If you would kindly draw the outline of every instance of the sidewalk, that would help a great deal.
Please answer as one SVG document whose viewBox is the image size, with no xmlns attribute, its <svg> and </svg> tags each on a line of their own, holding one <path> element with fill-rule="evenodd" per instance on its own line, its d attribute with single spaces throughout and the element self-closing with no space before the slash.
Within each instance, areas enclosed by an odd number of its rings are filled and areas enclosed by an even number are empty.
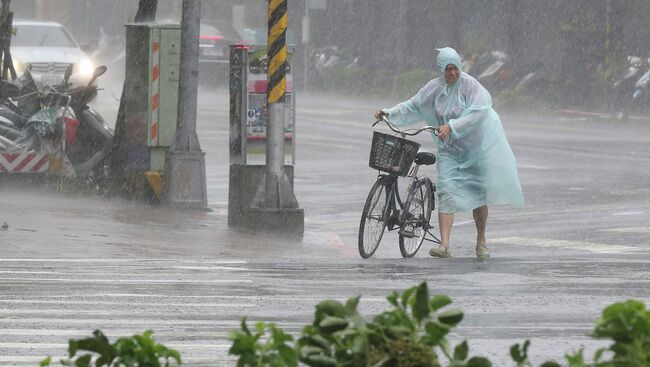
<svg viewBox="0 0 650 367">
<path fill-rule="evenodd" d="M 177 256 L 188 257 L 246 257 L 251 255 L 266 257 L 293 258 L 298 253 L 303 257 L 331 257 L 334 251 L 343 252 L 342 244 L 335 234 L 307 228 L 302 242 L 267 236 L 257 237 L 229 229 L 227 225 L 227 207 L 211 207 L 209 211 L 180 210 L 121 199 L 108 200 L 94 197 L 78 197 L 37 187 L 7 188 L 3 186 L 0 190 L 0 227 L 7 223 L 7 229 L 0 228 L 0 249 L 3 258 L 79 258 L 96 257 L 119 258 L 141 257 L 164 258 Z"/>
</svg>

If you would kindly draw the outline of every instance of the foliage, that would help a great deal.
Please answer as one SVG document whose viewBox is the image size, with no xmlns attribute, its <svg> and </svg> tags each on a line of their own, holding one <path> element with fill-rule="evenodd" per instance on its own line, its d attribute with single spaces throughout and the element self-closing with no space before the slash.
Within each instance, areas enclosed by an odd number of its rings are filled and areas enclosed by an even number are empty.
<svg viewBox="0 0 650 367">
<path fill-rule="evenodd" d="M 409 366 L 440 367 L 438 356 L 440 352 L 449 360 L 451 366 L 483 367 L 492 365 L 486 358 L 469 356 L 468 342 L 463 342 L 452 348 L 445 337 L 463 319 L 463 312 L 457 309 L 440 310 L 452 303 L 448 296 L 440 295 L 430 297 L 426 283 L 407 289 L 402 293 L 394 292 L 386 298 L 392 306 L 391 310 L 381 313 L 368 322 L 357 311 L 359 297 L 352 297 L 344 304 L 335 300 L 325 300 L 316 305 L 315 318 L 312 324 L 305 327 L 293 350 L 285 342 L 292 340 L 287 336 L 277 337 L 278 332 L 275 326 L 266 329 L 263 323 L 258 323 L 257 334 L 251 334 L 243 320 L 241 330 L 230 335 L 234 343 L 229 353 L 239 356 L 238 366 L 295 366 L 296 359 L 309 366 L 384 366 L 405 367 Z M 271 336 L 265 344 L 259 342 L 265 331 L 271 331 Z"/>
<path fill-rule="evenodd" d="M 605 308 L 600 319 L 596 323 L 592 336 L 601 339 L 612 339 L 614 343 L 608 347 L 599 349 L 595 352 L 592 363 L 586 361 L 583 348 L 565 356 L 567 367 L 585 367 L 589 366 L 600 367 L 633 367 L 650 366 L 650 310 L 646 310 L 645 305 L 641 302 L 632 300 L 621 303 L 616 303 Z M 511 356 L 516 363 L 518 367 L 531 366 L 527 354 L 527 349 L 530 344 L 528 340 L 521 346 L 517 344 L 511 348 Z M 541 367 L 562 367 L 557 362 L 549 361 L 542 364 Z M 607 360 L 603 358 L 608 352 L 613 357 Z"/>
<path fill-rule="evenodd" d="M 464 341 L 452 348 L 446 338 L 449 332 L 461 322 L 464 313 L 457 309 L 441 310 L 451 304 L 451 299 L 444 295 L 429 296 L 426 282 L 400 293 L 394 292 L 386 298 L 393 308 L 376 316 L 370 321 L 366 321 L 357 311 L 360 297 L 349 298 L 345 304 L 334 300 L 326 300 L 317 304 L 313 323 L 305 327 L 294 346 L 287 344 L 293 340 L 272 324 L 257 323 L 255 335 L 249 332 L 244 319 L 241 330 L 230 334 L 234 343 L 229 354 L 239 355 L 238 366 L 260 367 L 265 366 L 281 367 L 286 366 L 295 367 L 299 361 L 308 366 L 350 367 L 354 366 L 381 367 L 441 367 L 440 353 L 446 357 L 449 367 L 488 367 L 493 364 L 485 357 L 470 357 L 468 343 Z M 650 366 L 650 313 L 640 301 L 629 301 L 608 306 L 598 321 L 592 336 L 596 338 L 613 339 L 614 345 L 596 351 L 592 363 L 586 362 L 583 349 L 565 356 L 567 367 L 630 367 Z M 510 349 L 510 355 L 517 367 L 533 367 L 527 354 L 531 342 L 527 340 L 521 344 L 515 344 Z M 539 367 L 562 367 L 558 362 L 547 361 Z M 259 339 L 267 339 L 266 343 L 261 343 Z M 612 355 L 611 360 L 603 358 Z"/>
<path fill-rule="evenodd" d="M 286 343 L 293 341 L 293 337 L 285 333 L 281 330 L 273 323 L 256 322 L 255 327 L 255 333 L 251 333 L 244 318 L 241 323 L 241 330 L 234 331 L 229 334 L 229 338 L 234 342 L 228 353 L 240 356 L 237 365 L 239 367 L 283 366 L 292 367 L 297 366 L 297 357 L 293 348 Z M 260 338 L 268 332 L 271 336 L 264 343 L 260 342 Z"/>
<path fill-rule="evenodd" d="M 442 367 L 439 356 L 444 355 L 450 367 L 489 367 L 493 364 L 485 357 L 470 357 L 467 340 L 452 348 L 446 337 L 463 319 L 463 312 L 457 309 L 446 309 L 452 302 L 448 296 L 442 295 L 429 296 L 427 284 L 422 283 L 401 293 L 395 292 L 386 297 L 392 307 L 368 321 L 358 313 L 359 296 L 350 298 L 344 303 L 334 300 L 326 300 L 317 304 L 313 323 L 304 327 L 298 341 L 272 323 L 257 322 L 253 331 L 249 329 L 244 317 L 239 330 L 232 331 L 228 336 L 233 342 L 228 354 L 238 356 L 237 367 L 297 367 L 300 363 L 313 367 L 327 366 L 338 367 Z M 612 340 L 614 344 L 596 351 L 591 362 L 586 361 L 583 349 L 566 355 L 566 367 L 637 367 L 650 366 L 650 312 L 641 301 L 630 300 L 608 306 L 597 321 L 591 337 Z M 62 366 L 91 367 L 166 367 L 182 365 L 179 352 L 154 342 L 151 329 L 140 335 L 119 339 L 112 345 L 100 330 L 96 330 L 90 338 L 69 341 L 69 358 L 61 360 Z M 532 367 L 528 354 L 530 340 L 510 347 L 510 355 L 517 367 Z M 539 367 L 562 367 L 558 362 L 547 361 Z M 49 356 L 40 362 L 41 367 L 50 366 L 53 359 Z M 83 355 L 77 355 L 81 351 L 91 352 Z"/>
<path fill-rule="evenodd" d="M 115 343 L 111 344 L 106 336 L 99 330 L 95 330 L 90 338 L 75 340 L 69 340 L 69 357 L 60 361 L 62 366 L 89 367 L 93 366 L 98 367 L 102 366 L 113 367 L 167 367 L 181 365 L 181 355 L 176 351 L 156 342 L 152 337 L 153 332 L 149 329 L 141 335 L 135 335 L 118 339 Z M 49 366 L 53 358 L 49 356 L 40 362 L 40 367 Z M 77 356 L 77 352 L 86 351 L 90 353 Z"/>
</svg>

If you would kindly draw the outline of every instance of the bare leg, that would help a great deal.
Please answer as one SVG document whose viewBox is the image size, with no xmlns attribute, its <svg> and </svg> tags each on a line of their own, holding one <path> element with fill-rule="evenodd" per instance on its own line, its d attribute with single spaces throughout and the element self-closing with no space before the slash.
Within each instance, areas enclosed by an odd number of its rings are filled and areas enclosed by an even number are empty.
<svg viewBox="0 0 650 367">
<path fill-rule="evenodd" d="M 441 238 L 440 237 L 441 243 L 441 247 L 449 248 L 449 243 L 451 230 L 453 225 L 454 217 L 454 213 L 439 213 L 438 215 L 439 223 Z"/>
<path fill-rule="evenodd" d="M 488 214 L 488 208 L 486 204 L 473 210 L 473 216 L 477 230 L 477 245 L 486 244 L 486 236 L 485 236 Z"/>
</svg>

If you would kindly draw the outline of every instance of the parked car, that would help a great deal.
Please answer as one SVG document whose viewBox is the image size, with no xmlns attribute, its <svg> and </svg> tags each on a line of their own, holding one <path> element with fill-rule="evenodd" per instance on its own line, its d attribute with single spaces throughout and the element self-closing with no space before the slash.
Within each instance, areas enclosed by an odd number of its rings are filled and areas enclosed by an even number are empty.
<svg viewBox="0 0 650 367">
<path fill-rule="evenodd" d="M 242 39 L 238 32 L 229 24 L 224 22 L 211 24 L 204 23 L 200 24 L 199 57 L 199 65 L 201 77 L 201 81 L 213 84 L 216 84 L 227 80 L 229 64 L 229 46 L 233 43 L 241 43 Z"/>
<path fill-rule="evenodd" d="M 80 47 L 70 32 L 59 23 L 48 21 L 14 20 L 13 25 L 16 34 L 12 37 L 10 51 L 17 74 L 21 75 L 25 69 L 29 70 L 34 80 L 38 86 L 59 84 L 63 79 L 66 69 L 70 64 L 74 64 L 72 76 L 70 80 L 73 85 L 87 84 L 96 68 L 91 60 Z"/>
</svg>

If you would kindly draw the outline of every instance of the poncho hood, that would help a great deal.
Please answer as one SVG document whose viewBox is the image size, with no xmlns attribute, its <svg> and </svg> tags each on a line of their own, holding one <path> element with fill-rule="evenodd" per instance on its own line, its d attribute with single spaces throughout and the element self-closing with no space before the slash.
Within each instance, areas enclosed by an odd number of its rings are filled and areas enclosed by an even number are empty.
<svg viewBox="0 0 650 367">
<path fill-rule="evenodd" d="M 435 49 L 439 51 L 437 58 L 437 65 L 440 71 L 443 75 L 447 65 L 452 64 L 456 66 L 461 73 L 462 71 L 462 64 L 461 59 L 459 55 L 455 49 L 447 47 Z"/>
</svg>

